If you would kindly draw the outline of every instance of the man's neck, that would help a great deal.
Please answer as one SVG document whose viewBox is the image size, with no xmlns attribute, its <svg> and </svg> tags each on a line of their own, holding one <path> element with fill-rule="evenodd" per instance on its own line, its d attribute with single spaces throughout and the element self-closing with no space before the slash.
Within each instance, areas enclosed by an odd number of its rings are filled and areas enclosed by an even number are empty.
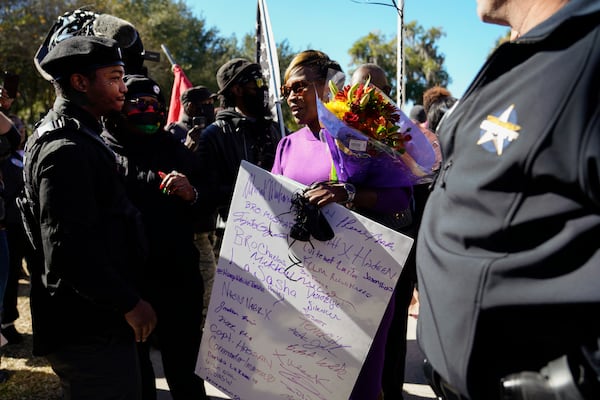
<svg viewBox="0 0 600 400">
<path fill-rule="evenodd" d="M 234 109 L 235 109 L 235 111 L 241 114 L 245 117 L 251 120 L 255 120 L 257 119 L 255 115 L 247 110 L 247 109 L 236 106 Z"/>
<path fill-rule="evenodd" d="M 557 12 L 569 2 L 569 0 L 531 0 L 511 4 L 509 7 L 513 7 L 513 11 L 509 22 L 511 27 L 511 38 L 517 38 L 525 34 L 538 25 L 549 18 Z"/>
</svg>

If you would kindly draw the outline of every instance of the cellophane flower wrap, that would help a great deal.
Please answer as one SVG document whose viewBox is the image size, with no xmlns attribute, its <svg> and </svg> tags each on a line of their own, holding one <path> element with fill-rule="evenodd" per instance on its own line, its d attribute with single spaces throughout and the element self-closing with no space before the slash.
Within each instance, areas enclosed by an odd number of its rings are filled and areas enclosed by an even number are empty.
<svg viewBox="0 0 600 400">
<path fill-rule="evenodd" d="M 381 91 L 367 82 L 344 87 L 340 90 L 330 83 L 331 99 L 325 103 L 317 98 L 317 105 L 320 123 L 326 130 L 325 137 L 333 158 L 332 179 L 347 182 L 381 188 L 411 186 L 427 180 L 431 175 L 436 159 L 432 145 L 419 128 Z"/>
</svg>

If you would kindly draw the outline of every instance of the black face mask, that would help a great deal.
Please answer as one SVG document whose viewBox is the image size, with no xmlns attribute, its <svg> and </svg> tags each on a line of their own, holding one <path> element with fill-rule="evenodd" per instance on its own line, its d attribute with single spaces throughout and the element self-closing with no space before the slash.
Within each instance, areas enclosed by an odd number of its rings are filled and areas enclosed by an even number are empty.
<svg viewBox="0 0 600 400">
<path fill-rule="evenodd" d="M 244 91 L 243 97 L 243 101 L 247 109 L 257 118 L 262 118 L 270 116 L 270 112 L 268 108 L 267 103 L 268 94 L 266 90 L 262 89 L 256 89 L 254 93 L 248 91 Z"/>
</svg>

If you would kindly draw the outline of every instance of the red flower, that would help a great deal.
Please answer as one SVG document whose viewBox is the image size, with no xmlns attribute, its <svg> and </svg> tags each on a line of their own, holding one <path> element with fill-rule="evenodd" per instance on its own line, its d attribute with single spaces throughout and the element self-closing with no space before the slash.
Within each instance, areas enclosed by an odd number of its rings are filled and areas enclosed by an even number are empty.
<svg viewBox="0 0 600 400">
<path fill-rule="evenodd" d="M 350 124 L 354 124 L 353 125 L 359 121 L 359 116 L 356 114 L 352 112 L 348 112 L 344 115 L 343 120 L 345 122 Z"/>
</svg>

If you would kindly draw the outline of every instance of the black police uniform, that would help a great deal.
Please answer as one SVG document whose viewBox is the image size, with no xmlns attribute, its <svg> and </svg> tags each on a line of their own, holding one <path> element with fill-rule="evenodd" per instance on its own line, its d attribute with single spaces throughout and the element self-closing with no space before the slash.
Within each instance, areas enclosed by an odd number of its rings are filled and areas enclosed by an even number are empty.
<svg viewBox="0 0 600 400">
<path fill-rule="evenodd" d="M 515 41 L 503 44 L 491 55 L 458 105 L 441 124 L 439 129 L 444 162 L 426 207 L 417 245 L 417 263 L 421 306 L 419 316 L 418 341 L 431 365 L 448 384 L 446 389 L 471 399 L 498 399 L 501 377 L 523 371 L 538 371 L 549 362 L 568 353 L 571 362 L 583 353 L 600 371 L 600 351 L 582 353 L 582 346 L 598 349 L 600 337 L 600 253 L 598 242 L 600 227 L 600 187 L 598 177 L 600 161 L 599 75 L 600 67 L 600 1 L 571 0 L 561 10 Z M 600 399 L 600 391 L 585 398 Z"/>
</svg>

